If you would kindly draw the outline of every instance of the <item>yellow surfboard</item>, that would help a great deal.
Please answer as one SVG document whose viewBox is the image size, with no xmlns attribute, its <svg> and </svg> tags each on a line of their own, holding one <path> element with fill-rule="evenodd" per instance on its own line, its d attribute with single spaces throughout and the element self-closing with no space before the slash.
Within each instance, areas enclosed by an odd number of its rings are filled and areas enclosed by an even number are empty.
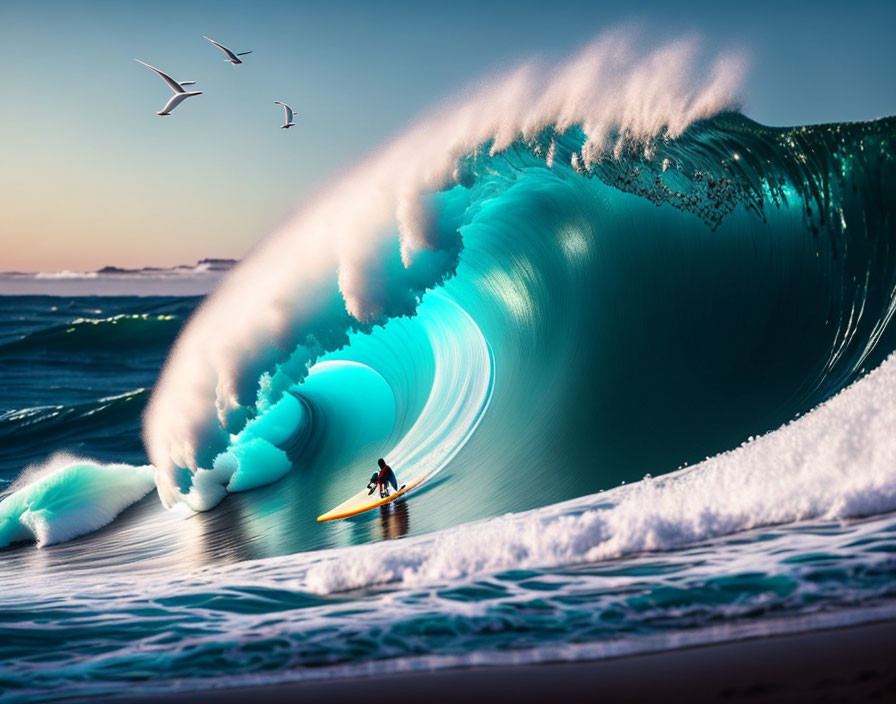
<svg viewBox="0 0 896 704">
<path fill-rule="evenodd" d="M 402 496 L 421 483 L 425 477 L 421 477 L 410 483 L 402 485 L 398 491 L 384 498 L 380 498 L 376 492 L 369 494 L 367 490 L 362 490 L 357 494 L 317 518 L 317 522 L 322 522 L 350 517 L 389 503 Z"/>
</svg>

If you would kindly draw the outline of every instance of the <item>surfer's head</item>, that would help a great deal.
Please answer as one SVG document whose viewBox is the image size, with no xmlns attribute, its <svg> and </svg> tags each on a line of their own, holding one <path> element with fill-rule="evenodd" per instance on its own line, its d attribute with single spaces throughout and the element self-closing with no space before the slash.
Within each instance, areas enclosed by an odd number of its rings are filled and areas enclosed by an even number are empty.
<svg viewBox="0 0 896 704">
<path fill-rule="evenodd" d="M 381 469 L 382 468 L 385 466 L 385 461 L 383 458 L 379 458 L 381 459 L 378 459 L 378 465 Z"/>
</svg>

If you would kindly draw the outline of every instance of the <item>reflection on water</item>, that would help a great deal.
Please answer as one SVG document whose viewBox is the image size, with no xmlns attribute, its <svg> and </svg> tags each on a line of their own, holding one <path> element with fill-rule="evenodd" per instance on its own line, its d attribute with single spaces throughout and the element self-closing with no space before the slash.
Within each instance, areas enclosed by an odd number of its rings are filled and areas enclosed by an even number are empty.
<svg viewBox="0 0 896 704">
<path fill-rule="evenodd" d="M 407 503 L 404 499 L 399 499 L 384 505 L 380 507 L 380 521 L 382 532 L 382 539 L 387 540 L 398 538 L 407 534 L 410 526 L 409 519 L 409 511 Z"/>
<path fill-rule="evenodd" d="M 401 498 L 379 508 L 379 522 L 374 511 L 347 520 L 324 524 L 316 522 L 316 516 L 326 509 L 331 498 L 308 488 L 320 485 L 319 478 L 308 473 L 294 472 L 277 483 L 248 492 L 232 494 L 212 511 L 194 514 L 183 505 L 166 511 L 154 492 L 124 511 L 113 523 L 85 536 L 39 549 L 31 542 L 18 543 L 0 552 L 0 587 L 6 578 L 27 570 L 33 575 L 65 572 L 108 570 L 164 570 L 187 571 L 213 564 L 226 564 L 286 554 L 393 539 L 408 535 L 410 528 L 408 503 Z"/>
</svg>

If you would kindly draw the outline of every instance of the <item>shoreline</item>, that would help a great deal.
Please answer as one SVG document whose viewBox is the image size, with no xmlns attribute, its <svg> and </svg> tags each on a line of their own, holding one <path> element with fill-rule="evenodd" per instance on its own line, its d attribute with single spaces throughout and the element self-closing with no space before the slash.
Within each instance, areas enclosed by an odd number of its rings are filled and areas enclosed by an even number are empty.
<svg viewBox="0 0 896 704">
<path fill-rule="evenodd" d="M 326 679 L 244 687 L 210 689 L 118 698 L 119 703 L 148 704 L 155 702 L 222 704 L 250 701 L 259 704 L 275 702 L 360 700 L 368 704 L 376 702 L 421 701 L 431 704 L 469 699 L 494 701 L 543 702 L 559 697 L 580 701 L 587 697 L 610 702 L 757 702 L 896 701 L 896 619 L 838 628 L 748 639 L 604 659 L 508 666 L 473 667 L 397 673 L 341 679 Z"/>
</svg>

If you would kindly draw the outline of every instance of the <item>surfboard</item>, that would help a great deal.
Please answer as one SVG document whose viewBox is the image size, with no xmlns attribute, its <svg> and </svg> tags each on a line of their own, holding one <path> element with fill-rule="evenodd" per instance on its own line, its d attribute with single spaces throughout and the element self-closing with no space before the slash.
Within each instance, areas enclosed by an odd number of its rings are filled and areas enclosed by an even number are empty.
<svg viewBox="0 0 896 704">
<path fill-rule="evenodd" d="M 420 483 L 425 478 L 422 477 L 409 484 L 404 484 L 394 493 L 381 499 L 375 491 L 372 495 L 365 489 L 317 518 L 318 522 L 328 521 L 345 518 L 359 514 L 389 503 L 404 495 Z"/>
</svg>

